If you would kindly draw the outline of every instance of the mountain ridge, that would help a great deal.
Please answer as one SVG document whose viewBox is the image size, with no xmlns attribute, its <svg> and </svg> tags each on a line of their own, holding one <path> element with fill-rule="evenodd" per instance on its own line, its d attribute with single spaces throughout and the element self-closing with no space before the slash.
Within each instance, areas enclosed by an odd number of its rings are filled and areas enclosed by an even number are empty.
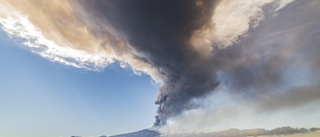
<svg viewBox="0 0 320 137">
<path fill-rule="evenodd" d="M 250 137 L 271 136 L 284 136 L 302 133 L 302 134 L 313 133 L 319 133 L 320 136 L 320 128 L 318 128 L 314 127 L 309 129 L 305 128 L 295 128 L 288 126 L 284 126 L 286 127 L 279 127 L 274 129 L 268 130 L 262 128 L 250 129 L 241 129 L 232 128 L 225 130 L 216 132 L 198 133 L 186 133 L 176 134 L 166 135 L 162 135 L 159 131 L 151 129 L 144 129 L 139 131 L 121 134 L 109 136 L 105 136 L 105 135 L 99 137 Z M 74 137 L 76 136 L 71 136 Z"/>
</svg>

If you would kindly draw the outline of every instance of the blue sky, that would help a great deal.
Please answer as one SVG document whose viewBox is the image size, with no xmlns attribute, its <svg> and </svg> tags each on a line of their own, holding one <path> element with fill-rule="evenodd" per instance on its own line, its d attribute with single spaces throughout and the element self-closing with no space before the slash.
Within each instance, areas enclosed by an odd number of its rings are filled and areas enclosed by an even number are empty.
<svg viewBox="0 0 320 137">
<path fill-rule="evenodd" d="M 154 121 L 154 118 L 157 106 L 153 103 L 157 95 L 157 86 L 153 84 L 150 77 L 145 75 L 137 76 L 130 70 L 123 69 L 116 63 L 109 66 L 101 72 L 96 72 L 79 69 L 51 62 L 29 51 L 24 49 L 19 45 L 14 43 L 3 33 L 1 33 L 0 46 L 0 61 L 1 65 L 0 74 L 0 136 L 5 137 L 23 136 L 28 137 L 42 136 L 51 137 L 78 135 L 87 136 L 96 136 L 105 134 L 109 135 L 142 129 L 150 127 Z"/>
</svg>

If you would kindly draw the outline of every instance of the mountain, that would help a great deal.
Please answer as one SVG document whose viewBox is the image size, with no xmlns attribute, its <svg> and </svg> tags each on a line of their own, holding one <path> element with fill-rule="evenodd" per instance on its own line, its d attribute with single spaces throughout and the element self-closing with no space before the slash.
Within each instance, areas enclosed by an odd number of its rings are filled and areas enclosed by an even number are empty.
<svg viewBox="0 0 320 137">
<path fill-rule="evenodd" d="M 145 129 L 143 130 L 142 130 L 135 132 L 124 134 L 117 135 L 111 136 L 109 137 L 160 137 L 160 133 L 157 131 Z"/>
<path fill-rule="evenodd" d="M 236 129 L 232 128 L 227 130 L 217 132 L 197 133 L 186 133 L 182 134 L 166 135 L 161 135 L 159 131 L 154 130 L 146 129 L 135 132 L 129 133 L 110 136 L 109 137 L 263 137 L 261 136 L 266 137 L 266 136 L 271 137 L 277 137 L 281 136 L 289 137 L 297 134 L 299 136 L 294 136 L 296 137 L 300 137 L 300 135 L 303 135 L 303 137 L 319 137 L 320 135 L 320 128 L 312 128 L 308 129 L 304 128 L 294 128 L 287 126 L 285 127 L 281 127 L 270 130 L 262 129 L 256 128 L 258 129 L 243 129 L 245 130 Z M 106 137 L 108 136 L 99 136 L 102 137 Z M 74 137 L 79 137 L 77 136 L 71 136 Z"/>
</svg>

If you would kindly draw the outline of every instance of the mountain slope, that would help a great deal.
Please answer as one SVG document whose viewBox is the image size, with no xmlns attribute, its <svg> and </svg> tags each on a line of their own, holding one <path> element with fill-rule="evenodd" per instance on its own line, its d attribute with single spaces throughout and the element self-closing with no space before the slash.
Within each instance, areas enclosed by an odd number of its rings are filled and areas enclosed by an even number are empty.
<svg viewBox="0 0 320 137">
<path fill-rule="evenodd" d="M 145 129 L 143 130 L 142 130 L 135 132 L 124 134 L 117 135 L 111 136 L 109 137 L 160 137 L 160 133 L 156 131 L 152 130 Z"/>
</svg>

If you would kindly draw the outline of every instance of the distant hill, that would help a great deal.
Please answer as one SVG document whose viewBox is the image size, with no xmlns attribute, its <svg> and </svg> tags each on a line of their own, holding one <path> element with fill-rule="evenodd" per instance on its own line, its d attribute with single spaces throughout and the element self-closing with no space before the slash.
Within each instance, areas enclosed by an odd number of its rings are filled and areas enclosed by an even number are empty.
<svg viewBox="0 0 320 137">
<path fill-rule="evenodd" d="M 235 129 L 234 128 L 222 131 L 217 132 L 201 133 L 197 133 L 181 134 L 162 136 L 165 137 L 250 137 L 269 136 L 276 136 L 276 137 L 284 135 L 289 135 L 301 133 L 308 133 L 317 131 L 320 128 L 313 128 L 309 129 L 303 128 L 293 128 L 288 126 L 286 127 L 281 127 L 270 130 L 262 129 L 247 129 L 243 130 Z"/>
</svg>

